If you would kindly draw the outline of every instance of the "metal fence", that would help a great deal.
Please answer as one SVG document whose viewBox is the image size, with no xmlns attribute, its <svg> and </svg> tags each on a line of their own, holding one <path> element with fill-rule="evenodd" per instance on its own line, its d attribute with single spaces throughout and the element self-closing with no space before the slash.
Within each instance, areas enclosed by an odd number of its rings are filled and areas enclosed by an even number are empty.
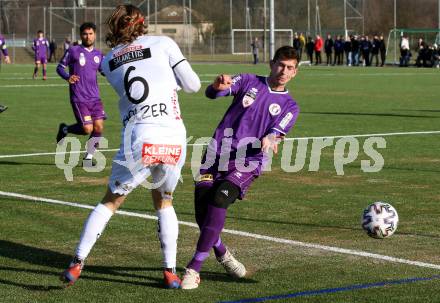
<svg viewBox="0 0 440 303">
<path fill-rule="evenodd" d="M 269 24 L 268 0 L 218 0 L 214 2 L 203 0 L 135 0 L 130 2 L 138 6 L 148 18 L 150 35 L 168 35 L 175 39 L 187 57 L 193 60 L 206 61 L 228 61 L 251 62 L 251 45 L 253 38 L 257 36 L 260 42 L 260 59 L 268 60 L 268 34 L 266 34 Z M 276 0 L 274 12 L 275 18 L 275 28 L 281 30 L 275 34 L 275 47 L 292 43 L 291 33 L 298 32 L 313 36 L 318 32 L 324 36 L 328 33 L 337 34 L 355 33 L 362 34 L 381 33 L 385 35 L 397 24 L 407 28 L 416 27 L 436 28 L 438 24 L 438 0 L 420 0 L 411 12 L 413 18 L 407 18 L 409 0 L 399 0 L 399 5 L 393 7 L 392 1 L 368 0 Z M 66 38 L 73 41 L 79 38 L 79 25 L 88 20 L 98 25 L 96 46 L 106 52 L 105 37 L 106 29 L 104 24 L 115 5 L 130 1 L 112 0 L 0 0 L 0 32 L 5 36 L 12 51 L 11 55 L 14 62 L 32 62 L 32 57 L 29 51 L 30 45 L 38 30 L 43 30 L 48 38 L 56 41 L 58 58 L 63 51 L 63 43 Z"/>
</svg>

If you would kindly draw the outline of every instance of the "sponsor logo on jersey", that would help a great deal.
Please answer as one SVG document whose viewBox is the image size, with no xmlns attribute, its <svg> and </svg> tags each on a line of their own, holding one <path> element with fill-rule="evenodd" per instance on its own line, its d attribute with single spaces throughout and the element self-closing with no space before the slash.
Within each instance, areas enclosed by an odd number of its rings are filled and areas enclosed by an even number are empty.
<svg viewBox="0 0 440 303">
<path fill-rule="evenodd" d="M 281 112 L 281 108 L 279 104 L 273 103 L 269 106 L 269 111 L 272 116 L 275 116 L 280 114 Z"/>
<path fill-rule="evenodd" d="M 91 121 L 92 120 L 91 116 L 84 116 L 84 121 Z"/>
<path fill-rule="evenodd" d="M 150 48 L 145 48 L 147 49 L 133 49 L 132 51 L 124 52 L 120 55 L 113 58 L 109 61 L 109 65 L 110 71 L 113 71 L 119 67 L 125 64 L 150 58 L 151 58 L 151 53 Z"/>
<path fill-rule="evenodd" d="M 86 59 L 84 53 L 81 52 L 79 56 L 79 63 L 81 66 L 85 66 L 86 62 Z"/>
<path fill-rule="evenodd" d="M 256 98 L 256 97 L 258 90 L 255 88 L 251 88 L 245 95 L 242 100 L 242 103 L 244 108 L 248 107 L 253 104 Z"/>
<path fill-rule="evenodd" d="M 100 63 L 100 59 L 99 56 L 94 56 L 94 62 L 98 64 Z"/>
<path fill-rule="evenodd" d="M 142 150 L 142 161 L 144 165 L 149 166 L 155 164 L 163 164 L 176 165 L 178 162 L 182 154 L 182 145 L 156 144 L 144 143 Z"/>
<path fill-rule="evenodd" d="M 289 122 L 290 122 L 293 117 L 293 114 L 290 112 L 285 115 L 285 116 L 279 124 L 279 125 L 282 129 L 286 129 L 285 128 Z"/>
</svg>

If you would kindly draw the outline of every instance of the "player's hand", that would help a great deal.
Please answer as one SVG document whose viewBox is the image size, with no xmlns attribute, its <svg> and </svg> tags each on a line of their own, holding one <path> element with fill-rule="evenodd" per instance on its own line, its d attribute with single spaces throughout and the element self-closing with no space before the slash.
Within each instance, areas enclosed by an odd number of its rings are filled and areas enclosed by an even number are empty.
<svg viewBox="0 0 440 303">
<path fill-rule="evenodd" d="M 76 75 L 73 75 L 69 77 L 68 81 L 70 84 L 74 84 L 79 81 L 80 77 Z"/>
<path fill-rule="evenodd" d="M 268 135 L 262 139 L 262 150 L 264 153 L 268 153 L 271 148 L 276 155 L 278 151 L 278 145 L 281 140 L 273 133 Z"/>
<path fill-rule="evenodd" d="M 10 64 L 11 62 L 10 57 L 9 56 L 5 56 L 4 60 L 6 64 Z"/>
<path fill-rule="evenodd" d="M 213 88 L 218 91 L 222 91 L 228 89 L 232 84 L 232 79 L 230 75 L 220 74 L 222 75 L 217 76 L 212 85 Z"/>
</svg>

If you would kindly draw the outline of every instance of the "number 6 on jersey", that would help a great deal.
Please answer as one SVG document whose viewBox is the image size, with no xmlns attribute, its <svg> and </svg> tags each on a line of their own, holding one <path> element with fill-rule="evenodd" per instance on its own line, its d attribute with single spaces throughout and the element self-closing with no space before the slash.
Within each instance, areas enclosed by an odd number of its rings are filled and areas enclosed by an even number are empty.
<svg viewBox="0 0 440 303">
<path fill-rule="evenodd" d="M 149 87 L 147 81 L 143 78 L 139 76 L 134 77 L 129 80 L 129 75 L 132 71 L 137 69 L 133 66 L 130 66 L 127 70 L 124 77 L 124 86 L 127 97 L 130 102 L 134 104 L 138 104 L 141 103 L 147 99 L 149 92 Z M 142 96 L 138 99 L 133 98 L 131 94 L 131 89 L 133 84 L 138 81 L 141 82 L 144 87 L 144 91 Z"/>
</svg>

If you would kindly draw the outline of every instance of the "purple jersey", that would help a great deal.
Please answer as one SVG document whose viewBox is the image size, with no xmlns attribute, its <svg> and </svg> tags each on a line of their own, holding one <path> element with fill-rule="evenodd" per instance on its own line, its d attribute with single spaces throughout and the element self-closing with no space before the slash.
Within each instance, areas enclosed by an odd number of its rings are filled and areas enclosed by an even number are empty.
<svg viewBox="0 0 440 303">
<path fill-rule="evenodd" d="M 76 75 L 80 77 L 79 81 L 74 84 L 70 84 L 70 97 L 72 102 L 95 102 L 100 100 L 99 90 L 97 80 L 97 72 L 101 70 L 101 63 L 104 55 L 99 50 L 95 49 L 90 50 L 80 45 L 70 47 L 65 53 L 57 67 L 57 72 L 63 79 L 68 80 L 71 75 Z M 67 66 L 69 69 L 69 75 L 64 71 Z"/>
<path fill-rule="evenodd" d="M 35 59 L 36 61 L 40 61 L 41 58 L 47 58 L 48 53 L 49 41 L 45 38 L 37 38 L 33 40 L 33 44 L 32 48 L 34 51 L 35 55 Z"/>
<path fill-rule="evenodd" d="M 259 163 L 255 172 L 258 176 L 261 172 L 264 155 L 261 149 L 261 145 L 252 147 L 252 143 L 260 141 L 266 136 L 271 133 L 282 136 L 286 135 L 293 126 L 297 118 L 299 111 L 299 107 L 287 91 L 272 91 L 267 82 L 267 78 L 250 74 L 241 74 L 236 76 L 232 80 L 232 86 L 228 90 L 217 92 L 210 85 L 206 91 L 207 97 L 211 98 L 232 95 L 234 99 L 214 133 L 213 137 L 214 141 L 209 145 L 207 154 L 209 158 L 207 162 L 205 157 L 205 163 L 214 163 L 214 166 L 221 166 L 221 158 L 224 158 L 229 152 L 229 161 L 226 167 L 217 167 L 216 169 L 220 171 L 230 170 L 236 170 L 235 164 L 235 159 L 244 158 L 246 167 L 250 160 Z M 222 141 L 226 142 L 230 141 L 230 148 L 223 146 Z M 246 152 L 244 156 L 237 157 L 237 151 Z M 206 173 L 206 167 L 202 166 L 201 174 Z M 215 152 L 216 160 L 212 159 Z"/>
<path fill-rule="evenodd" d="M 1 34 L 0 37 L 0 49 L 2 52 L 4 56 L 8 56 L 8 52 L 6 44 L 5 39 Z"/>
</svg>

